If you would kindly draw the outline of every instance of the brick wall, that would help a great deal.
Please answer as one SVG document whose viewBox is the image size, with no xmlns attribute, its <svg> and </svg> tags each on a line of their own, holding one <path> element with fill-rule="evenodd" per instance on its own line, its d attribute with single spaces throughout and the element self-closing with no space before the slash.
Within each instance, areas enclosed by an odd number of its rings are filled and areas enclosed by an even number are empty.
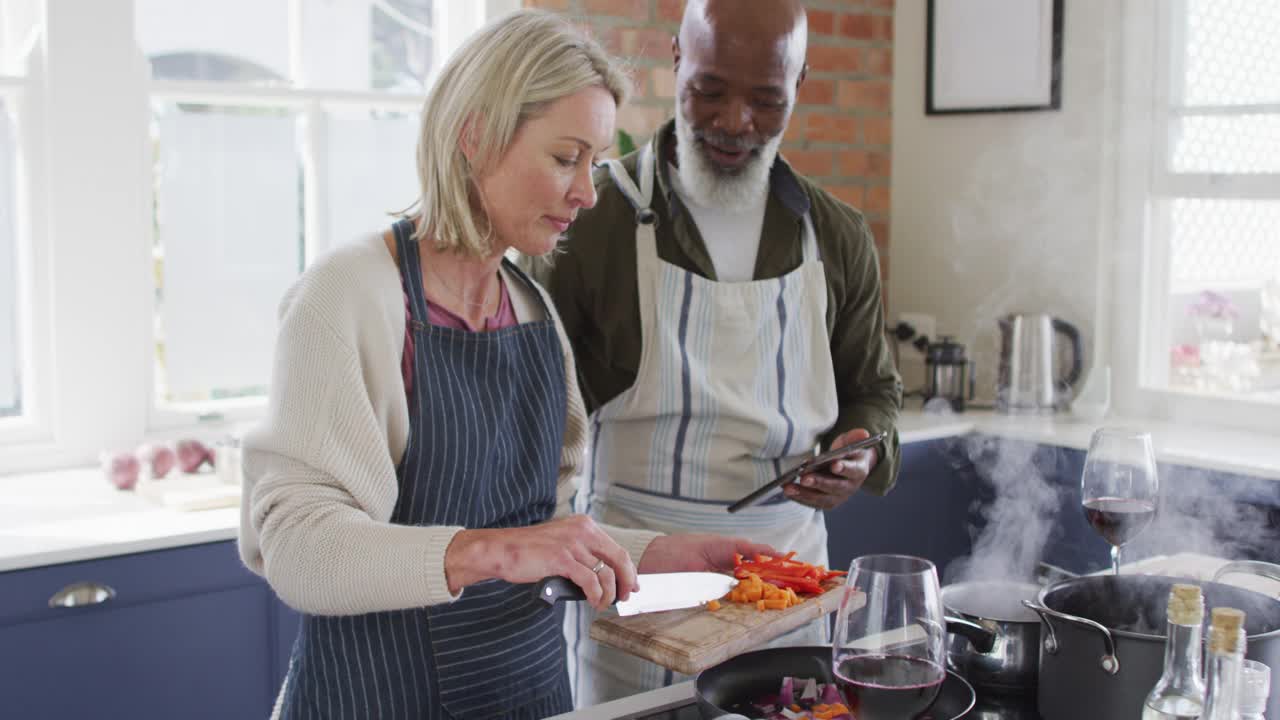
<svg viewBox="0 0 1280 720">
<path fill-rule="evenodd" d="M 888 285 L 889 199 L 893 15 L 894 0 L 805 0 L 809 11 L 809 72 L 782 146 L 783 155 L 802 173 L 814 179 L 839 198 L 863 211 L 870 221 L 880 253 L 886 298 Z M 641 141 L 674 112 L 674 74 L 672 70 L 671 39 L 678 29 L 684 6 L 683 0 L 524 0 L 525 5 L 556 10 L 587 26 L 609 50 L 628 59 L 634 70 L 635 96 L 620 115 L 619 125 Z"/>
</svg>

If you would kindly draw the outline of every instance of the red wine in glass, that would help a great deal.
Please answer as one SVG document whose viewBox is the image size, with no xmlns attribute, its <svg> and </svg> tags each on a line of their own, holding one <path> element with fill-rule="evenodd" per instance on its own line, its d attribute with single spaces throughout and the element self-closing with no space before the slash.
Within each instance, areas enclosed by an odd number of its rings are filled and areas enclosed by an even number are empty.
<svg viewBox="0 0 1280 720">
<path fill-rule="evenodd" d="M 1108 497 L 1101 497 L 1085 501 L 1083 505 L 1089 524 L 1112 546 L 1122 546 L 1146 529 L 1155 516 L 1155 501 L 1143 499 Z"/>
<path fill-rule="evenodd" d="M 1090 524 L 1111 546 L 1112 573 L 1119 574 L 1121 547 L 1147 528 L 1154 516 L 1159 494 L 1159 482 L 1151 435 L 1145 431 L 1116 427 L 1101 427 L 1093 433 L 1081 476 L 1081 498 L 1083 509 Z"/>
<path fill-rule="evenodd" d="M 945 677 L 945 672 L 941 666 L 924 658 L 901 655 L 862 654 L 847 656 L 838 662 L 834 676 L 842 690 L 851 713 L 859 720 L 908 720 L 926 711 L 937 697 Z"/>
</svg>

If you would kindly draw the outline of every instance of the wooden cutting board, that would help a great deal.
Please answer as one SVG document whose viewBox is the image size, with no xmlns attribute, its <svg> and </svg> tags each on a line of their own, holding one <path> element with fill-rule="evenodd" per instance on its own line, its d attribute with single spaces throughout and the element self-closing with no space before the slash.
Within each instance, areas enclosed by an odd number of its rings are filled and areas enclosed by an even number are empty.
<svg viewBox="0 0 1280 720">
<path fill-rule="evenodd" d="M 724 601 L 720 610 L 712 612 L 703 607 L 698 607 L 621 617 L 611 612 L 596 619 L 590 627 L 590 637 L 601 643 L 653 662 L 668 669 L 688 675 L 694 675 L 743 652 L 761 647 L 777 637 L 837 610 L 844 595 L 844 577 L 837 577 L 824 584 L 827 591 L 785 610 L 756 610 L 754 606 Z M 861 605 L 864 596 L 858 595 L 856 601 Z"/>
</svg>

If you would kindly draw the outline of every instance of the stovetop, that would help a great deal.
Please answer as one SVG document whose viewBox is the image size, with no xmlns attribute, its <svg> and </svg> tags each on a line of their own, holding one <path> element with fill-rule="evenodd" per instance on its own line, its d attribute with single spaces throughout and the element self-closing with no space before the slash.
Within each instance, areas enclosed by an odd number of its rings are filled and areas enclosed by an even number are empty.
<svg viewBox="0 0 1280 720">
<path fill-rule="evenodd" d="M 1042 720 L 1036 708 L 1036 697 L 1034 692 L 1024 695 L 996 695 L 979 692 L 977 702 L 974 708 L 964 716 L 965 720 Z M 703 720 L 695 703 L 691 701 L 689 703 L 650 714 L 637 716 L 633 720 Z"/>
</svg>

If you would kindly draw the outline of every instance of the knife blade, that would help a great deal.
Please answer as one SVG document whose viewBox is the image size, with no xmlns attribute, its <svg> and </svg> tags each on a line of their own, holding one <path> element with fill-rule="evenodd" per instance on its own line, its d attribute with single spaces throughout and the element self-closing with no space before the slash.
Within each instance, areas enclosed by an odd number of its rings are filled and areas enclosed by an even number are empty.
<svg viewBox="0 0 1280 720">
<path fill-rule="evenodd" d="M 628 616 L 643 613 L 694 607 L 724 596 L 738 583 L 733 576 L 713 572 L 642 573 L 638 577 L 640 590 L 633 592 L 627 601 L 614 603 L 619 616 Z M 552 604 L 561 600 L 584 600 L 586 595 L 581 588 L 565 577 L 556 576 L 545 578 L 535 585 L 535 592 L 545 603 Z"/>
</svg>

